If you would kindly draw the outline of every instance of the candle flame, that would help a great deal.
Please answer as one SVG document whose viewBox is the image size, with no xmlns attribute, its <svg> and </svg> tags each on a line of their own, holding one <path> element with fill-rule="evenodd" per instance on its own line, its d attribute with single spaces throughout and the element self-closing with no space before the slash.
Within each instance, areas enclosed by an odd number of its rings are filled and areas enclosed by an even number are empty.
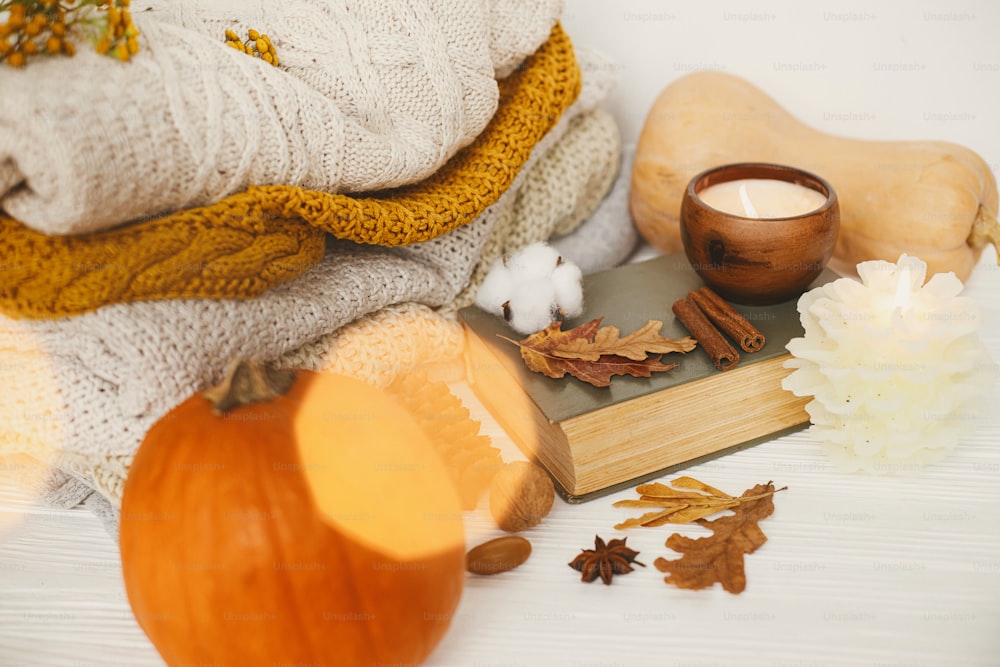
<svg viewBox="0 0 1000 667">
<path fill-rule="evenodd" d="M 894 311 L 897 309 L 904 313 L 909 307 L 911 288 L 911 284 L 910 271 L 908 266 L 903 266 L 899 276 L 899 280 L 897 284 L 897 288 L 894 300 Z"/>
<path fill-rule="evenodd" d="M 752 203 L 748 195 L 745 184 L 739 184 L 738 193 L 746 214 L 746 217 L 754 218 L 758 218 L 760 217 Z"/>
</svg>

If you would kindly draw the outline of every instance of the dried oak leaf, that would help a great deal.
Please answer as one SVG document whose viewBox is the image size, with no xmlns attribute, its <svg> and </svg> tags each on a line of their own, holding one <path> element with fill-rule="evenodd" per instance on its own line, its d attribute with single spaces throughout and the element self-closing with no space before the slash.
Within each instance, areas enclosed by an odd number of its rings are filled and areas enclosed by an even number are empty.
<svg viewBox="0 0 1000 667">
<path fill-rule="evenodd" d="M 640 496 L 637 500 L 628 499 L 615 502 L 614 507 L 655 508 L 639 517 L 630 518 L 614 526 L 617 530 L 635 527 L 655 527 L 670 523 L 678 524 L 691 522 L 755 499 L 754 496 L 733 497 L 696 479 L 684 476 L 671 481 L 672 487 L 661 483 L 643 484 L 635 487 Z M 766 494 L 771 495 L 773 490 Z M 683 491 L 677 489 L 689 489 Z"/>
<path fill-rule="evenodd" d="M 620 338 L 620 331 L 614 327 L 600 327 L 601 317 L 563 332 L 559 320 L 520 341 L 507 340 L 519 346 L 522 358 L 527 368 L 553 378 L 563 378 L 567 373 L 580 380 L 599 387 L 608 387 L 614 375 L 631 375 L 637 377 L 651 377 L 652 373 L 672 370 L 677 364 L 662 364 L 659 356 L 648 357 L 640 352 L 641 347 L 648 345 L 647 353 L 687 352 L 697 344 L 690 338 L 674 340 L 660 337 L 658 332 L 663 323 L 652 321 L 636 332 L 639 336 Z"/>
<path fill-rule="evenodd" d="M 774 509 L 773 501 L 774 485 L 769 482 L 765 485 L 759 484 L 745 492 L 742 497 L 749 499 L 733 508 L 734 514 L 709 521 L 701 518 L 696 522 L 710 529 L 713 535 L 694 539 L 675 534 L 671 535 L 666 542 L 666 546 L 682 554 L 681 558 L 672 560 L 658 558 L 653 564 L 659 571 L 669 573 L 664 582 L 686 589 L 704 589 L 720 582 L 725 590 L 734 594 L 742 593 L 746 585 L 744 555 L 752 553 L 767 541 L 766 537 L 757 523 L 771 515 Z"/>
<path fill-rule="evenodd" d="M 637 361 L 645 360 L 648 355 L 691 351 L 697 344 L 693 338 L 672 339 L 663 337 L 659 333 L 663 325 L 661 321 L 649 320 L 644 326 L 622 338 L 618 328 L 610 325 L 598 328 L 590 338 L 574 338 L 566 341 L 550 351 L 554 357 L 595 361 L 605 355 L 614 355 Z M 601 317 L 587 324 L 597 326 L 601 321 Z"/>
</svg>

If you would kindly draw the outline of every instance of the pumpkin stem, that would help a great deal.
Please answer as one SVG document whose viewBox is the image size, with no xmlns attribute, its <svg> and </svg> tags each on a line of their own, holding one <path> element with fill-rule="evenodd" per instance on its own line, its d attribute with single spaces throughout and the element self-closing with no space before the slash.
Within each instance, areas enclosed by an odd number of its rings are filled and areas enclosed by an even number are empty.
<svg viewBox="0 0 1000 667">
<path fill-rule="evenodd" d="M 296 370 L 276 368 L 260 360 L 235 359 L 228 367 L 225 378 L 220 384 L 205 391 L 202 396 L 212 403 L 216 414 L 225 413 L 235 408 L 273 399 L 286 394 L 296 379 Z"/>
<path fill-rule="evenodd" d="M 968 244 L 974 248 L 981 248 L 988 244 L 993 244 L 998 251 L 998 261 L 1000 261 L 1000 225 L 995 215 L 991 214 L 984 206 L 980 205 L 978 212 L 968 239 Z"/>
</svg>

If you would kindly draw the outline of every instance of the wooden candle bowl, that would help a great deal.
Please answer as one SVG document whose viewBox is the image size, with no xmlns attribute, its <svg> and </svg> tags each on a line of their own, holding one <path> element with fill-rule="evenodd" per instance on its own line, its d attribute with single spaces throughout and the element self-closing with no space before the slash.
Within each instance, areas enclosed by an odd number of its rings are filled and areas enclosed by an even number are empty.
<svg viewBox="0 0 1000 667">
<path fill-rule="evenodd" d="M 685 252 L 694 269 L 710 288 L 729 301 L 747 305 L 769 305 L 797 298 L 820 274 L 831 257 L 838 235 L 840 218 L 837 196 L 831 185 L 821 177 L 792 167 L 763 163 L 739 163 L 708 169 L 695 176 L 688 185 L 682 199 L 680 230 Z M 826 201 L 818 209 L 798 216 L 781 218 L 748 218 L 712 209 L 697 196 L 700 191 L 714 184 L 747 178 L 782 180 L 810 188 L 826 195 Z"/>
</svg>

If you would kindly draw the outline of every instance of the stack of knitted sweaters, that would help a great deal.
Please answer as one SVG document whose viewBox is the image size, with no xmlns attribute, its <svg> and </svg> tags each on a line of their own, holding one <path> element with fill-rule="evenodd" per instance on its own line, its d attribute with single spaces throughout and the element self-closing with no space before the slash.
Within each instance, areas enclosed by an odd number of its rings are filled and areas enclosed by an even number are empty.
<svg viewBox="0 0 1000 667">
<path fill-rule="evenodd" d="M 588 273 L 626 259 L 637 239 L 626 209 L 619 133 L 611 116 L 599 107 L 613 86 L 614 64 L 572 43 L 559 24 L 560 0 L 382 0 L 376 4 L 329 0 L 132 2 L 134 20 L 142 35 L 141 51 L 128 64 L 91 53 L 39 59 L 21 70 L 0 69 L 0 362 L 0 468 L 33 485 L 45 502 L 62 506 L 86 504 L 113 524 L 130 461 L 148 427 L 187 396 L 218 381 L 235 357 L 275 360 L 284 365 L 331 370 L 386 385 L 402 370 L 454 362 L 462 355 L 462 335 L 453 313 L 471 301 L 489 266 L 500 254 L 546 239 Z M 226 30 L 245 35 L 251 28 L 268 34 L 281 60 L 278 68 L 224 45 Z"/>
</svg>

